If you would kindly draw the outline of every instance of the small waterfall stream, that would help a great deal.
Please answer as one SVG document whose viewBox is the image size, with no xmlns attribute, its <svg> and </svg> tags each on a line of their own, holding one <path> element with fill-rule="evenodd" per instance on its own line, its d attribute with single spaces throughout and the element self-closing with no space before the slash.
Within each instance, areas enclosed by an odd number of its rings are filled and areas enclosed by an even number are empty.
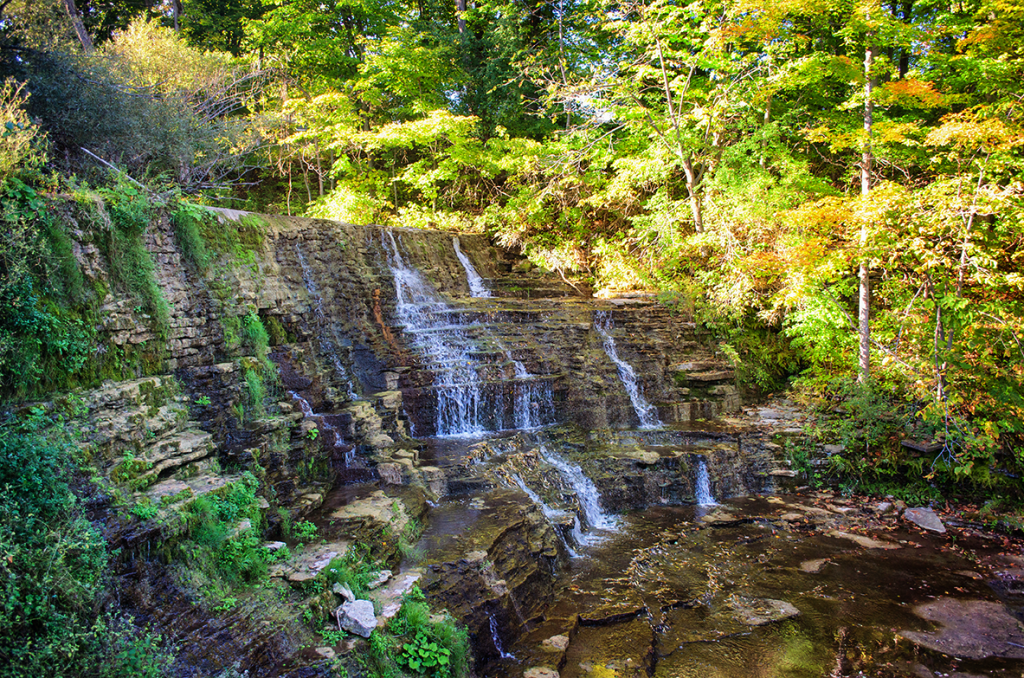
<svg viewBox="0 0 1024 678">
<path fill-rule="evenodd" d="M 492 296 L 490 291 L 488 290 L 481 277 L 465 253 L 461 251 L 459 238 L 457 236 L 453 238 L 453 244 L 456 255 L 466 272 L 468 285 L 470 289 L 472 298 L 488 298 Z"/>
<path fill-rule="evenodd" d="M 572 558 L 578 557 L 577 553 L 570 545 L 566 539 L 561 529 L 555 523 L 556 518 L 564 518 L 566 514 L 549 506 L 517 475 L 513 474 L 511 477 L 515 483 L 530 499 L 533 503 L 539 507 L 544 515 L 552 525 L 553 530 L 560 540 L 565 548 L 568 555 Z M 578 533 L 582 538 L 582 534 L 579 528 L 578 517 L 574 520 L 574 539 Z"/>
<path fill-rule="evenodd" d="M 504 646 L 499 633 L 496 619 L 492 615 L 489 618 L 489 625 L 493 644 L 495 649 L 499 654 L 502 659 L 506 659 L 515 660 L 516 658 L 514 654 L 505 651 Z"/>
<path fill-rule="evenodd" d="M 307 291 L 315 302 L 314 313 L 318 324 L 328 332 L 317 332 L 322 352 L 330 356 L 332 364 L 338 377 L 346 386 L 348 395 L 351 400 L 358 400 L 359 396 L 356 392 L 352 378 L 342 363 L 337 350 L 337 338 L 334 328 L 325 316 L 322 297 L 317 286 L 312 272 L 298 243 L 295 250 L 302 272 L 303 281 Z"/>
<path fill-rule="evenodd" d="M 602 336 L 604 351 L 617 367 L 618 373 L 640 422 L 641 428 L 660 428 L 662 424 L 657 415 L 657 409 L 645 399 L 635 372 L 632 367 L 618 356 L 614 339 L 611 334 L 612 324 L 611 312 L 597 311 L 594 318 L 594 328 Z"/>
<path fill-rule="evenodd" d="M 336 449 L 347 448 L 344 453 L 344 461 L 347 466 L 351 466 L 355 458 L 354 447 L 345 444 L 342 436 L 335 427 L 330 424 L 323 415 L 316 413 L 308 401 L 295 391 L 288 391 L 289 395 L 298 403 L 304 417 L 308 419 L 315 419 L 317 423 L 317 429 L 322 431 L 323 435 L 331 435 L 333 438 L 333 445 Z"/>
<path fill-rule="evenodd" d="M 548 450 L 542 445 L 540 449 L 541 457 L 549 464 L 555 467 L 576 493 L 581 507 L 589 527 L 593 529 L 608 531 L 617 530 L 619 523 L 618 519 L 604 512 L 600 506 L 600 495 L 594 483 L 586 477 L 579 466 L 568 461 L 556 453 Z M 584 542 L 590 541 L 584 537 Z"/>
<path fill-rule="evenodd" d="M 476 369 L 476 360 L 470 355 L 472 344 L 463 327 L 452 322 L 452 309 L 418 270 L 405 263 L 392 230 L 382 230 L 382 244 L 387 256 L 387 263 L 394 279 L 398 319 L 412 338 L 412 342 L 426 360 L 428 368 L 433 372 L 438 401 L 435 434 L 442 437 L 478 435 L 485 432 L 482 383 Z"/>
<path fill-rule="evenodd" d="M 698 506 L 715 506 L 717 504 L 711 490 L 709 475 L 705 458 L 701 457 L 698 461 L 696 472 L 695 485 L 695 499 Z"/>
</svg>

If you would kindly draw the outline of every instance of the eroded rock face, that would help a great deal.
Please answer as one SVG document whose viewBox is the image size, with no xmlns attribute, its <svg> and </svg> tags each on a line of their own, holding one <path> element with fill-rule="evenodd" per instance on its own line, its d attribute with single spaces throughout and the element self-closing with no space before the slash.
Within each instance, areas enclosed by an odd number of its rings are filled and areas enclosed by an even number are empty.
<svg viewBox="0 0 1024 678">
<path fill-rule="evenodd" d="M 553 573 L 564 557 L 558 538 L 539 510 L 514 491 L 498 490 L 487 494 L 485 500 L 490 510 L 451 544 L 451 558 L 444 558 L 444 552 L 433 556 L 421 585 L 430 600 L 447 609 L 476 635 L 489 634 L 491 616 L 499 618 L 502 624 L 517 627 L 552 600 L 554 582 Z"/>
</svg>

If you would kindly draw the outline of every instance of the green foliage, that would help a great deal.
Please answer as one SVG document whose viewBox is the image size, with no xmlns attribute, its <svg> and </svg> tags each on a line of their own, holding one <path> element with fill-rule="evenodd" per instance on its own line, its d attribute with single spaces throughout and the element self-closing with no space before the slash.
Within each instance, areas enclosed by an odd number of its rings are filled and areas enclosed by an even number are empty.
<svg viewBox="0 0 1024 678">
<path fill-rule="evenodd" d="M 260 535 L 262 515 L 256 493 L 260 482 L 248 471 L 243 473 L 241 479 L 229 485 L 217 495 L 205 495 L 198 498 L 186 509 L 185 517 L 189 527 L 188 539 L 173 547 L 180 573 L 195 587 L 214 598 L 223 599 L 237 586 L 260 581 L 265 577 L 268 563 L 275 559 L 275 555 L 263 547 Z M 241 522 L 247 520 L 251 526 L 247 529 L 241 530 Z"/>
<path fill-rule="evenodd" d="M 97 219 L 95 226 L 99 231 L 101 245 L 108 264 L 111 284 L 116 289 L 130 294 L 142 303 L 140 309 L 150 316 L 153 329 L 160 338 L 165 338 L 170 314 L 170 309 L 157 282 L 154 260 L 145 245 L 144 236 L 154 215 L 154 208 L 143 190 L 121 177 L 113 189 L 98 189 L 102 201 L 95 204 Z"/>
<path fill-rule="evenodd" d="M 292 539 L 302 542 L 308 543 L 316 539 L 317 533 L 317 528 L 312 522 L 305 520 L 301 520 L 291 524 L 287 536 Z"/>
<path fill-rule="evenodd" d="M 204 220 L 213 219 L 212 213 L 180 200 L 175 211 L 171 213 L 171 221 L 174 228 L 175 238 L 183 257 L 197 270 L 201 272 L 206 270 L 210 263 L 210 255 L 207 249 L 201 226 Z"/>
<path fill-rule="evenodd" d="M 6 603 L 0 609 L 0 673 L 3 678 L 95 676 L 110 678 L 163 675 L 168 660 L 158 648 L 159 639 L 140 633 L 128 619 L 96 614 L 108 561 L 106 545 L 98 530 L 85 518 L 68 482 L 74 446 L 62 426 L 40 414 L 19 423 L 7 419 L 0 430 L 0 553 L 0 575 Z"/>
<path fill-rule="evenodd" d="M 84 296 L 81 273 L 75 260 L 66 234 L 52 214 L 53 207 L 38 191 L 12 176 L 0 188 L 0 254 L 0 301 L 5 311 L 0 317 L 0 382 L 5 393 L 22 396 L 71 382 L 86 369 L 93 331 L 69 304 L 81 301 Z"/>
<path fill-rule="evenodd" d="M 430 640 L 424 631 L 418 631 L 411 642 L 403 644 L 403 652 L 397 659 L 398 663 L 419 674 L 446 676 L 450 675 L 449 665 L 451 651 Z"/>
<path fill-rule="evenodd" d="M 45 137 L 30 119 L 25 109 L 28 99 L 24 83 L 20 83 L 8 77 L 0 86 L 0 187 L 9 177 L 29 175 L 46 161 Z"/>
</svg>

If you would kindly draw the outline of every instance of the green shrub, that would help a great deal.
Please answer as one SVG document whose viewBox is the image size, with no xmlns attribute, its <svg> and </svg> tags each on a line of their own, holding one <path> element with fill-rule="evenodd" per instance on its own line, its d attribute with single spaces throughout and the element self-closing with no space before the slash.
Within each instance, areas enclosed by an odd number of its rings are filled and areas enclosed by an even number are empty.
<svg viewBox="0 0 1024 678">
<path fill-rule="evenodd" d="M 120 177 L 114 189 L 100 189 L 99 194 L 103 199 L 103 203 L 96 203 L 97 225 L 101 235 L 101 246 L 108 263 L 111 283 L 114 288 L 132 295 L 142 303 L 140 309 L 149 314 L 153 321 L 152 327 L 159 337 L 165 337 L 170 313 L 170 309 L 157 282 L 155 264 L 145 245 L 143 237 L 153 217 L 154 212 L 151 203 L 139 188 Z"/>
<path fill-rule="evenodd" d="M 102 678 L 154 677 L 166 675 L 167 659 L 158 646 L 160 640 L 139 631 L 129 619 L 96 614 L 105 582 L 109 553 L 100 532 L 85 518 L 68 482 L 69 469 L 74 468 L 72 439 L 39 411 L 26 422 L 3 421 L 0 430 L 0 554 L 0 583 L 4 591 L 4 603 L 0 608 L 0 678 L 14 678 L 98 676 Z"/>
<path fill-rule="evenodd" d="M 204 220 L 215 219 L 209 211 L 185 202 L 181 200 L 170 218 L 173 226 L 176 241 L 184 259 L 200 272 L 204 272 L 210 266 L 210 254 L 207 248 L 202 227 Z"/>
</svg>

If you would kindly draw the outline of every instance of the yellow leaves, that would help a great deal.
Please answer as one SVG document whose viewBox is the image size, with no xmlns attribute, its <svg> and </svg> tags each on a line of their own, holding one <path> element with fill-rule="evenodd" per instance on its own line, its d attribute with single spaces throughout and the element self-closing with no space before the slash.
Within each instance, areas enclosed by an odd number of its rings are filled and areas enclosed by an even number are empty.
<svg viewBox="0 0 1024 678">
<path fill-rule="evenodd" d="M 934 108 L 947 105 L 947 98 L 935 89 L 934 83 L 910 78 L 900 80 L 891 81 L 882 85 L 878 94 L 878 103 L 885 105 L 898 105 L 908 107 Z"/>
<path fill-rule="evenodd" d="M 950 146 L 958 150 L 982 149 L 987 152 L 1007 150 L 1024 145 L 1024 132 L 1018 128 L 1012 128 L 999 118 L 984 117 L 983 112 L 975 108 L 962 112 L 949 114 L 943 117 L 941 125 L 926 136 L 926 143 L 935 146 Z"/>
</svg>

